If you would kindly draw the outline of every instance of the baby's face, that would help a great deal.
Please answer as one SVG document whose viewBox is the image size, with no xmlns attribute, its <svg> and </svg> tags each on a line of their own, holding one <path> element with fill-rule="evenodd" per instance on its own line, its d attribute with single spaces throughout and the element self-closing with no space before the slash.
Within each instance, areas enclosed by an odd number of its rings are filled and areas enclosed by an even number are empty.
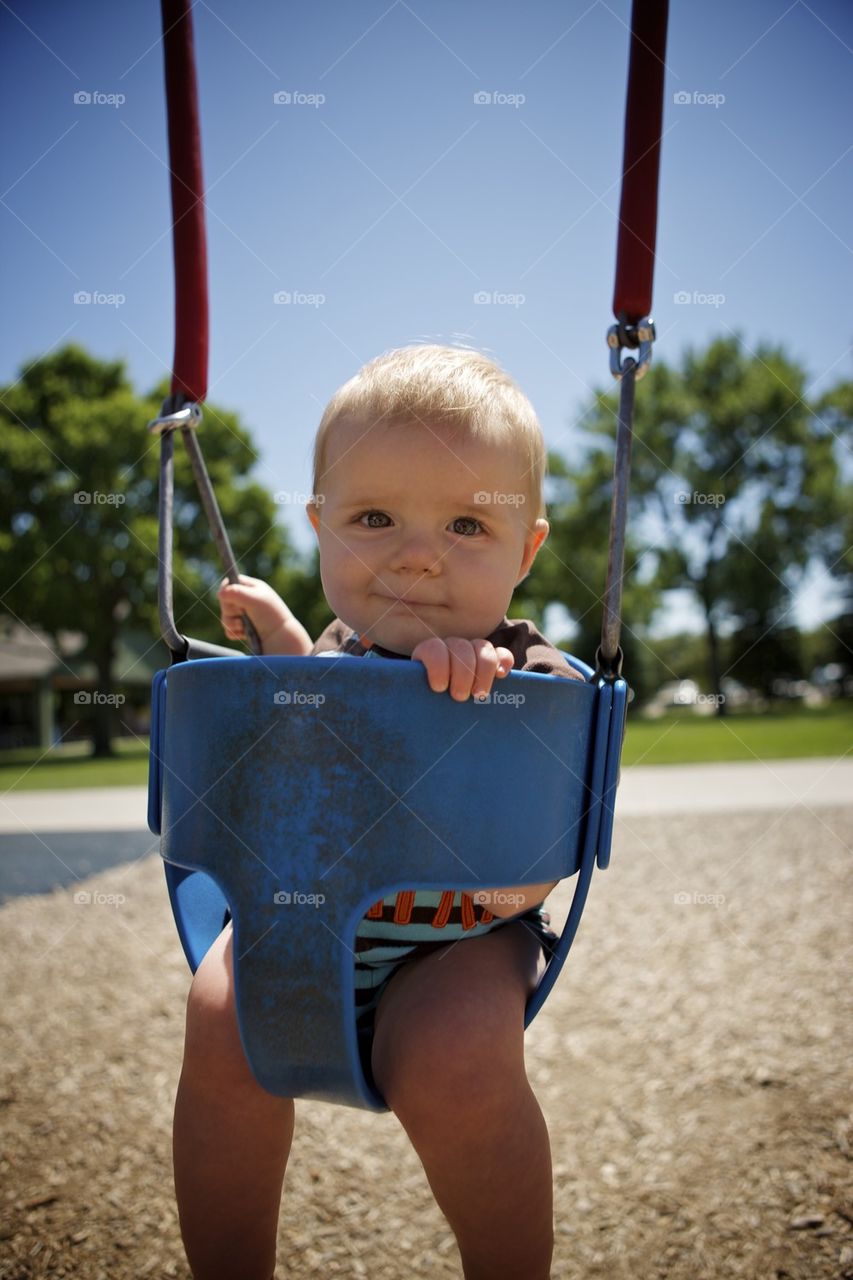
<svg viewBox="0 0 853 1280">
<path fill-rule="evenodd" d="M 519 453 L 508 446 L 456 437 L 444 427 L 368 425 L 347 418 L 335 426 L 328 442 L 325 474 L 320 483 L 321 504 L 308 512 L 318 537 L 323 588 L 332 611 L 362 637 L 395 652 L 410 654 L 420 641 L 434 637 L 484 638 L 494 630 L 506 612 L 516 585 L 526 574 L 549 528 L 541 518 L 529 529 L 524 466 Z"/>
</svg>

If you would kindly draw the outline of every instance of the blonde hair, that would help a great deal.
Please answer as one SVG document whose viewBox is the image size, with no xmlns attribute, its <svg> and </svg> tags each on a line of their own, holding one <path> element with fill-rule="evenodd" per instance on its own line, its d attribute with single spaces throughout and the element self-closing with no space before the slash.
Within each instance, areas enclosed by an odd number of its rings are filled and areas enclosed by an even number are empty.
<svg viewBox="0 0 853 1280">
<path fill-rule="evenodd" d="M 531 522 L 544 514 L 543 487 L 547 458 L 541 426 L 532 405 L 515 381 L 489 357 L 475 350 L 426 343 L 391 350 L 364 365 L 330 400 L 320 421 L 314 445 L 313 491 L 316 496 L 325 471 L 329 434 L 344 416 L 365 422 L 385 421 L 403 426 L 419 423 L 453 428 L 473 439 L 509 445 L 518 451 L 520 463 L 519 483 L 530 500 Z"/>
</svg>

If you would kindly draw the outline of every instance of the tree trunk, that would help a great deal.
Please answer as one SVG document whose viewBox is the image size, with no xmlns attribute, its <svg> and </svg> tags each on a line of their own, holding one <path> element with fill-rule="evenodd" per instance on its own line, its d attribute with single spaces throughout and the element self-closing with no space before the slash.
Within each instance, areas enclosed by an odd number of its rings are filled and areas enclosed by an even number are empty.
<svg viewBox="0 0 853 1280">
<path fill-rule="evenodd" d="M 112 666 L 115 648 L 115 634 L 111 629 L 109 633 L 100 637 L 96 657 L 96 662 L 98 675 L 97 688 L 94 695 L 94 724 L 93 757 L 106 758 L 114 755 L 111 744 L 114 707 L 112 692 Z"/>
<path fill-rule="evenodd" d="M 708 672 L 711 691 L 716 701 L 716 715 L 721 718 L 726 714 L 725 701 L 720 685 L 720 668 L 719 641 L 712 615 L 713 602 L 706 578 L 700 589 L 705 614 L 708 650 Z"/>
</svg>

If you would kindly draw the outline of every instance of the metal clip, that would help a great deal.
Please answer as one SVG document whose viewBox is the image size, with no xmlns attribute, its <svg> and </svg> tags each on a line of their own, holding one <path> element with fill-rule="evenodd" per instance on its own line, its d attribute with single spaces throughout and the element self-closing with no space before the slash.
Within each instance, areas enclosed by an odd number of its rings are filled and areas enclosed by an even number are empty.
<svg viewBox="0 0 853 1280">
<path fill-rule="evenodd" d="M 146 425 L 153 434 L 162 434 L 167 431 L 179 428 L 198 428 L 202 420 L 202 409 L 197 403 L 184 403 L 183 406 L 169 413 L 170 397 L 164 404 L 160 415 Z"/>
<path fill-rule="evenodd" d="M 607 343 L 610 349 L 610 372 L 616 380 L 620 380 L 626 371 L 627 367 L 635 367 L 635 380 L 643 377 L 649 366 L 652 355 L 652 345 L 656 336 L 655 326 L 651 317 L 645 317 L 633 325 L 627 325 L 620 322 L 611 326 L 607 332 Z M 638 351 L 638 355 L 631 358 L 630 366 L 622 365 L 622 352 L 625 348 Z"/>
</svg>

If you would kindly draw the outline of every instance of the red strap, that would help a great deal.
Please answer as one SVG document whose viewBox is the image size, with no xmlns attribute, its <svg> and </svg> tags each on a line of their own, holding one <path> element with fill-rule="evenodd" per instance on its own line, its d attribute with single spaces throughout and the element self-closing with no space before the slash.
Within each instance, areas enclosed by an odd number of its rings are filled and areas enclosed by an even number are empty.
<svg viewBox="0 0 853 1280">
<path fill-rule="evenodd" d="M 207 268 L 200 130 L 190 0 L 161 0 L 171 180 L 175 285 L 175 344 L 171 390 L 182 393 L 194 402 L 203 403 L 207 392 L 208 350 L 208 319 Z"/>
<path fill-rule="evenodd" d="M 668 0 L 633 0 L 629 70 L 625 120 L 623 171 L 613 311 L 617 320 L 631 325 L 651 313 L 656 233 L 660 139 L 662 122 Z"/>
</svg>

